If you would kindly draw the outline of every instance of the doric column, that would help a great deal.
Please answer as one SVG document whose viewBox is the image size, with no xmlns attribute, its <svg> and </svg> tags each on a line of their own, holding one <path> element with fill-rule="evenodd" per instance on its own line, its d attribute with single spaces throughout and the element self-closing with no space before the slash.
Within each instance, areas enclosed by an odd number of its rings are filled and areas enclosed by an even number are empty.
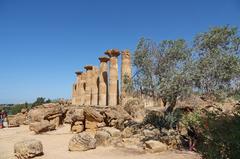
<svg viewBox="0 0 240 159">
<path fill-rule="evenodd" d="M 104 53 L 110 57 L 110 61 L 109 76 L 109 89 L 108 104 L 111 106 L 116 106 L 118 103 L 118 72 L 118 57 L 120 53 L 118 50 L 114 49 L 112 50 L 108 50 Z"/>
<path fill-rule="evenodd" d="M 90 103 L 94 106 L 98 105 L 98 75 L 99 71 L 97 67 L 93 66 L 92 75 L 92 86 L 91 84 L 92 88 L 92 103 Z"/>
<path fill-rule="evenodd" d="M 80 91 L 79 89 L 80 97 L 80 103 L 78 104 L 83 105 L 85 104 L 85 92 L 86 78 L 86 73 L 82 73 L 81 75 L 80 86 Z"/>
<path fill-rule="evenodd" d="M 108 57 L 99 57 L 100 63 L 99 81 L 99 105 L 102 106 L 106 106 L 107 104 L 107 99 L 108 93 L 107 95 L 108 89 L 108 66 L 107 61 L 108 63 L 109 59 Z"/>
<path fill-rule="evenodd" d="M 72 93 L 72 105 L 75 105 L 76 103 L 76 87 L 77 87 L 75 83 L 73 84 Z"/>
<path fill-rule="evenodd" d="M 127 95 L 126 88 L 128 84 L 130 84 L 132 76 L 131 63 L 131 55 L 129 51 L 127 50 L 123 51 L 122 50 L 121 58 L 122 56 L 121 61 L 122 61 L 121 64 L 121 99 L 124 99 Z"/>
<path fill-rule="evenodd" d="M 92 72 L 93 66 L 88 65 L 84 67 L 86 70 L 86 80 L 85 95 L 85 105 L 91 106 L 89 105 L 93 104 L 91 103 L 92 95 L 91 84 L 92 86 Z"/>
<path fill-rule="evenodd" d="M 82 72 L 78 71 L 76 72 L 75 73 L 77 77 L 76 84 L 76 94 L 75 103 L 76 105 L 80 105 L 81 97 L 81 76 Z"/>
</svg>

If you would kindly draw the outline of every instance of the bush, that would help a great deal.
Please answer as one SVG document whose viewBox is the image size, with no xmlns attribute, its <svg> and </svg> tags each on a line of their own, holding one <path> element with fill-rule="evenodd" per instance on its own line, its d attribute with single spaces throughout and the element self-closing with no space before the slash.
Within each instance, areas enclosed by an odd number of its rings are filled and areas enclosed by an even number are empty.
<svg viewBox="0 0 240 159">
<path fill-rule="evenodd" d="M 203 158 L 212 159 L 227 159 L 225 158 L 233 159 L 237 159 L 240 152 L 240 110 L 236 108 L 234 115 L 232 115 L 221 113 L 221 114 L 213 112 L 208 112 L 198 111 L 190 113 L 183 117 L 182 121 L 185 125 L 189 127 L 189 126 L 193 127 L 196 133 L 197 137 L 197 143 L 196 145 L 197 151 L 203 155 Z"/>
<path fill-rule="evenodd" d="M 172 112 L 168 113 L 162 114 L 158 112 L 151 111 L 151 112 L 146 115 L 144 119 L 144 124 L 150 124 L 157 128 L 162 129 L 162 128 L 169 129 L 176 129 L 176 128 L 181 117 L 180 118 L 180 113 L 177 111 Z"/>
</svg>

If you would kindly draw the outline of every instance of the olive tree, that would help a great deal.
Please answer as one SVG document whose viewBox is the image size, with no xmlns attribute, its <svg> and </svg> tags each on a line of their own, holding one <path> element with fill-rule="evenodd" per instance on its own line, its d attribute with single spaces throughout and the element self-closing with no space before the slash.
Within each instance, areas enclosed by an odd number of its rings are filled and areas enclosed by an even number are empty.
<svg viewBox="0 0 240 159">
<path fill-rule="evenodd" d="M 240 60 L 239 56 L 240 50 L 240 38 L 238 34 L 237 28 L 226 26 L 221 27 L 216 27 L 212 28 L 207 32 L 201 33 L 196 36 L 194 40 L 195 58 L 196 56 L 195 66 L 196 66 L 194 79 L 196 87 L 203 93 L 211 94 L 215 95 L 219 95 L 224 92 L 224 93 L 228 92 L 232 85 L 235 83 L 234 80 L 239 79 L 240 71 Z"/>
<path fill-rule="evenodd" d="M 164 102 L 168 112 L 172 111 L 176 103 L 177 98 L 183 97 L 188 94 L 191 90 L 192 83 L 191 62 L 191 51 L 188 47 L 185 41 L 181 39 L 177 40 L 165 40 L 157 44 L 150 40 L 142 38 L 139 42 L 136 50 L 134 56 L 134 64 L 136 68 L 137 73 L 136 78 L 136 84 L 144 93 L 158 98 L 162 98 Z"/>
</svg>

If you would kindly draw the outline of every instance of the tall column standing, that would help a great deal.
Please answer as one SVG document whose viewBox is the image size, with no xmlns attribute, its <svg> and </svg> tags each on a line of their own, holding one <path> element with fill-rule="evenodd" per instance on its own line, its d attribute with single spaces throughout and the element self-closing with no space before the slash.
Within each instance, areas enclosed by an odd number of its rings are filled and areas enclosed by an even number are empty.
<svg viewBox="0 0 240 159">
<path fill-rule="evenodd" d="M 88 65 L 84 67 L 86 70 L 86 81 L 85 96 L 85 105 L 89 106 L 93 103 L 91 103 L 92 95 L 92 91 L 91 87 L 92 83 L 92 72 L 93 66 Z"/>
<path fill-rule="evenodd" d="M 79 94 L 80 92 L 80 103 L 78 104 L 83 105 L 84 105 L 85 101 L 85 89 L 86 77 L 86 73 L 85 72 L 81 74 L 80 87 Z"/>
<path fill-rule="evenodd" d="M 108 50 L 104 53 L 110 57 L 110 61 L 109 78 L 109 93 L 108 104 L 111 106 L 116 106 L 118 103 L 118 57 L 120 53 L 117 49 L 112 49 L 114 50 Z"/>
<path fill-rule="evenodd" d="M 80 100 L 81 96 L 81 76 L 82 72 L 79 71 L 75 72 L 75 73 L 77 77 L 76 86 L 76 94 L 75 103 L 76 105 L 80 105 L 80 102 L 81 98 Z"/>
<path fill-rule="evenodd" d="M 75 105 L 76 103 L 76 84 L 74 82 L 72 89 L 72 105 Z"/>
<path fill-rule="evenodd" d="M 121 72 L 121 99 L 123 100 L 127 95 L 126 88 L 128 84 L 130 84 L 132 76 L 131 63 L 131 55 L 129 51 L 127 50 L 123 51 L 122 50 L 121 58 L 122 56 Z"/>
<path fill-rule="evenodd" d="M 109 59 L 108 57 L 99 57 L 100 63 L 99 81 L 99 105 L 102 106 L 106 106 L 107 104 L 107 99 L 108 93 L 107 95 L 108 89 L 108 66 L 107 61 L 108 63 Z"/>
<path fill-rule="evenodd" d="M 92 86 L 91 84 L 92 88 L 92 103 L 90 103 L 94 106 L 98 105 L 98 75 L 99 71 L 97 67 L 93 66 L 92 75 Z"/>
</svg>

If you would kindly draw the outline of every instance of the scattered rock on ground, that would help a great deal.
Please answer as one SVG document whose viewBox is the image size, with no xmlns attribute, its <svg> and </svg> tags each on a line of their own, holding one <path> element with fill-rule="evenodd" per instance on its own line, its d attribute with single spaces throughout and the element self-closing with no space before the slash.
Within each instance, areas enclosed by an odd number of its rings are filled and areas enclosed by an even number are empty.
<svg viewBox="0 0 240 159">
<path fill-rule="evenodd" d="M 109 144 L 109 140 L 111 137 L 111 136 L 108 132 L 104 131 L 97 131 L 95 135 L 96 143 L 97 146 L 101 146 L 99 145 L 104 146 L 105 146 Z"/>
<path fill-rule="evenodd" d="M 53 130 L 55 130 L 56 126 L 52 123 L 50 123 L 50 122 L 46 120 L 41 120 L 43 121 L 39 122 L 30 123 L 29 128 L 30 130 L 35 132 L 37 134 L 48 131 Z"/>
<path fill-rule="evenodd" d="M 153 152 L 153 153 L 166 151 L 167 149 L 167 145 L 161 142 L 153 140 L 150 140 L 145 142 L 146 148 L 149 152 Z"/>
<path fill-rule="evenodd" d="M 78 121 L 74 122 L 71 126 L 71 131 L 74 132 L 79 133 L 83 131 L 84 131 L 84 126 L 82 121 Z"/>
<path fill-rule="evenodd" d="M 69 143 L 69 151 L 86 151 L 91 149 L 95 149 L 96 147 L 96 140 L 90 133 L 86 132 L 82 132 L 82 133 L 77 134 L 72 137 Z"/>
<path fill-rule="evenodd" d="M 102 130 L 110 134 L 112 138 L 113 137 L 120 137 L 121 135 L 121 134 L 120 130 L 117 129 L 113 127 L 103 127 Z"/>
<path fill-rule="evenodd" d="M 29 139 L 31 140 L 27 140 L 19 142 L 14 145 L 14 150 L 15 156 L 19 159 L 27 159 L 32 158 L 36 156 L 43 155 L 43 146 L 41 142 L 42 141 L 40 141 L 33 139 Z"/>
</svg>

